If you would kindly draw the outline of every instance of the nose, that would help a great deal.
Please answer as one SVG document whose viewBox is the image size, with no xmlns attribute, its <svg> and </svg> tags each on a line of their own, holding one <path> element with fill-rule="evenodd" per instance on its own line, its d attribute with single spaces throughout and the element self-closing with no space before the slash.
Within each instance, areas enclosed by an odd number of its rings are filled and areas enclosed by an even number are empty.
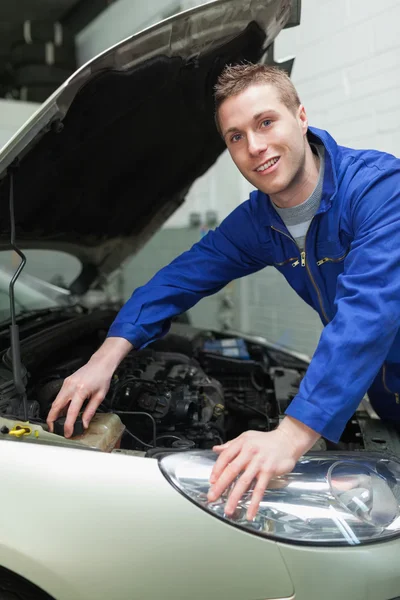
<svg viewBox="0 0 400 600">
<path fill-rule="evenodd" d="M 248 147 L 248 151 L 251 156 L 257 156 L 264 152 L 267 148 L 267 143 L 264 136 L 257 135 L 257 132 L 250 132 L 247 136 Z"/>
</svg>

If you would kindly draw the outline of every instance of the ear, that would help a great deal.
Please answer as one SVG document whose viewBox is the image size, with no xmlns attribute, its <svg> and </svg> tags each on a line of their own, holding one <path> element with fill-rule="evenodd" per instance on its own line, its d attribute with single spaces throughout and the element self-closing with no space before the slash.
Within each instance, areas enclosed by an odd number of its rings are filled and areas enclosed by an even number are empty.
<svg viewBox="0 0 400 600">
<path fill-rule="evenodd" d="M 307 132 L 308 128 L 308 119 L 306 113 L 305 107 L 301 104 L 298 109 L 297 115 L 298 117 L 298 121 L 303 134 L 305 136 Z"/>
</svg>

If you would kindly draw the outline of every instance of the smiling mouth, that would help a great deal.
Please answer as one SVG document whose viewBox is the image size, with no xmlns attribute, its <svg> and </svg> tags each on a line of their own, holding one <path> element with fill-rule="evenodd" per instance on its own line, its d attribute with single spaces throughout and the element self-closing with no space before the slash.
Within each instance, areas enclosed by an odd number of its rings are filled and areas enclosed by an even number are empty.
<svg viewBox="0 0 400 600">
<path fill-rule="evenodd" d="M 256 172 L 262 172 L 268 169 L 277 163 L 279 159 L 279 157 L 274 157 L 263 164 L 256 169 Z"/>
</svg>

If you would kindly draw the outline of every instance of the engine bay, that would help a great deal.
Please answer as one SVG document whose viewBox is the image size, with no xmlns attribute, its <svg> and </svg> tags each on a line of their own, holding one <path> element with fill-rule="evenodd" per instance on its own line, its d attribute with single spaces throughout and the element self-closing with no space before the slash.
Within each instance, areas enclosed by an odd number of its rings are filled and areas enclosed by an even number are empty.
<svg viewBox="0 0 400 600">
<path fill-rule="evenodd" d="M 229 338 L 206 340 L 196 339 L 188 353 L 188 341 L 184 338 L 180 344 L 179 336 L 172 336 L 173 350 L 168 349 L 168 337 L 161 342 L 138 352 L 132 352 L 121 362 L 114 375 L 108 392 L 98 412 L 117 414 L 126 427 L 120 447 L 135 450 L 147 450 L 151 448 L 189 449 L 194 448 L 208 449 L 217 444 L 232 438 L 249 429 L 267 431 L 277 426 L 286 406 L 295 394 L 303 374 L 302 370 L 273 367 L 266 352 L 260 347 L 240 339 Z M 29 405 L 37 417 L 44 419 L 65 378 L 80 366 L 78 361 L 56 364 L 38 377 L 28 397 Z"/>
<path fill-rule="evenodd" d="M 178 451 L 196 448 L 207 449 L 233 438 L 248 430 L 269 431 L 276 428 L 298 389 L 309 364 L 292 353 L 245 338 L 197 330 L 188 325 L 174 324 L 169 334 L 141 351 L 133 351 L 123 360 L 115 372 L 108 392 L 87 430 L 82 430 L 70 439 L 75 442 L 105 451 L 139 452 L 149 456 L 158 451 Z M 71 349 L 74 327 L 69 319 L 58 324 L 59 333 L 69 322 L 69 338 L 50 336 L 44 345 L 44 332 L 28 337 L 22 344 L 22 349 L 27 398 L 29 424 L 45 431 L 47 414 L 65 379 L 85 363 L 104 338 L 106 329 L 95 330 L 96 318 L 87 331 L 78 317 L 80 335 Z M 349 422 L 338 445 L 321 438 L 317 450 L 376 450 L 400 453 L 398 437 L 381 421 L 372 419 L 365 411 L 359 410 Z M 0 415 L 20 428 L 21 400 L 15 390 L 5 351 L 0 372 Z M 62 429 L 56 435 L 47 433 L 47 440 L 62 436 Z"/>
<path fill-rule="evenodd" d="M 108 392 L 97 413 L 118 415 L 126 429 L 118 446 L 126 450 L 147 451 L 153 448 L 182 449 L 198 448 L 207 449 L 234 437 L 249 429 L 267 431 L 277 426 L 286 408 L 296 393 L 307 366 L 298 361 L 297 368 L 278 365 L 279 357 L 275 357 L 259 344 L 247 342 L 242 338 L 226 337 L 180 325 L 182 335 L 173 332 L 143 350 L 131 352 L 121 363 L 115 372 Z M 47 414 L 65 379 L 85 363 L 98 344 L 98 338 L 90 332 L 73 349 L 62 346 L 51 353 L 41 340 L 36 350 L 36 359 L 32 361 L 32 336 L 22 343 L 22 348 L 30 348 L 29 358 L 23 360 L 26 385 L 29 422 L 45 424 Z M 3 355 L 4 370 L 0 372 L 0 415 L 12 419 L 21 414 L 21 400 L 15 392 L 11 375 L 7 368 L 7 351 Z M 49 356 L 40 361 L 40 351 Z M 86 433 L 74 437 L 82 440 Z"/>
</svg>

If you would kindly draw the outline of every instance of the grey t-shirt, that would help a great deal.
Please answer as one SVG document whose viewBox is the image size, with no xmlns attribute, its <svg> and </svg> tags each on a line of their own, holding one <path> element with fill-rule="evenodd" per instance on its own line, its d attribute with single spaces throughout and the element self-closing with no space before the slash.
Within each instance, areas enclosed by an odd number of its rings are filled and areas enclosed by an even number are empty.
<svg viewBox="0 0 400 600">
<path fill-rule="evenodd" d="M 307 231 L 312 219 L 318 210 L 321 200 L 324 176 L 325 160 L 324 156 L 325 152 L 324 146 L 320 145 L 312 145 L 313 150 L 317 152 L 320 159 L 320 164 L 318 181 L 315 188 L 309 198 L 299 205 L 293 207 L 283 208 L 273 205 L 275 209 L 282 219 L 288 230 L 296 242 L 300 250 L 304 250 L 305 239 Z"/>
</svg>

